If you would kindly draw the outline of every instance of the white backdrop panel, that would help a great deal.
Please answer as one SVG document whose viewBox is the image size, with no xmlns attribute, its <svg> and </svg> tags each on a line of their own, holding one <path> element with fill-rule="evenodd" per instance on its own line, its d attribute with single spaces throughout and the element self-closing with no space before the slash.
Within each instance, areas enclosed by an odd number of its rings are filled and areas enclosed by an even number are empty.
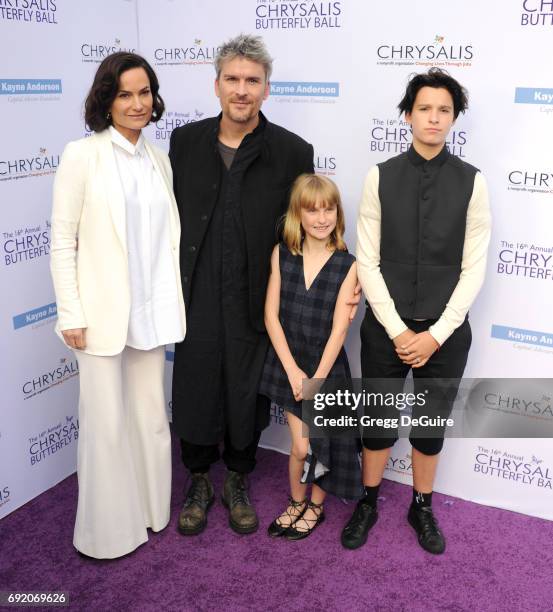
<svg viewBox="0 0 553 612">
<path fill-rule="evenodd" d="M 411 141 L 408 126 L 399 119 L 396 108 L 410 73 L 435 65 L 444 67 L 470 89 L 470 110 L 456 122 L 449 143 L 451 151 L 482 169 L 488 181 L 494 221 L 486 284 L 471 312 L 473 343 L 466 374 L 475 377 L 549 377 L 553 363 L 552 304 L 553 245 L 549 236 L 552 221 L 553 175 L 548 147 L 553 119 L 553 85 L 546 66 L 553 47 L 551 35 L 552 8 L 530 0 L 465 1 L 462 12 L 439 0 L 397 0 L 394 4 L 353 1 L 219 0 L 118 0 L 42 2 L 46 11 L 12 11 L 0 6 L 0 51 L 4 60 L 0 74 L 0 106 L 4 117 L 0 145 L 0 235 L 3 255 L 0 264 L 3 397 L 0 418 L 0 518 L 75 470 L 77 379 L 75 359 L 53 335 L 55 308 L 48 266 L 52 178 L 65 143 L 86 134 L 82 118 L 83 102 L 97 66 L 106 54 L 121 49 L 139 50 L 153 65 L 159 78 L 168 113 L 147 131 L 148 137 L 167 150 L 172 128 L 220 112 L 213 90 L 213 60 L 218 44 L 241 31 L 263 35 L 275 60 L 272 93 L 263 108 L 269 119 L 296 132 L 314 145 L 316 170 L 333 178 L 339 185 L 346 210 L 348 246 L 354 250 L 357 209 L 364 177 L 370 166 L 406 149 Z M 437 479 L 437 491 L 553 520 L 551 484 L 553 453 L 549 440 L 467 440 L 447 440 Z M 385 476 L 410 484 L 410 444 L 402 439 L 394 448 Z M 270 427 L 263 435 L 262 445 L 286 452 L 290 449 L 285 416 L 274 407 Z M 359 376 L 359 335 L 361 309 L 346 341 L 353 374 Z M 9 91 L 16 85 L 26 87 L 30 78 L 47 89 L 39 93 Z M 167 361 L 166 386 L 170 392 L 171 361 Z"/>
</svg>

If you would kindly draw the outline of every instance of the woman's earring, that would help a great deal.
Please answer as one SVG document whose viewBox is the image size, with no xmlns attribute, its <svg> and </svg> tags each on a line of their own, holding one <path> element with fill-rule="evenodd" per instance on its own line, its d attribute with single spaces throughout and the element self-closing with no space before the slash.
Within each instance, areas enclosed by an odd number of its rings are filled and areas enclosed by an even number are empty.
<svg viewBox="0 0 553 612">
<path fill-rule="evenodd" d="M 111 119 L 111 112 L 108 111 L 107 116 L 106 114 L 106 118 L 109 122 Z"/>
</svg>

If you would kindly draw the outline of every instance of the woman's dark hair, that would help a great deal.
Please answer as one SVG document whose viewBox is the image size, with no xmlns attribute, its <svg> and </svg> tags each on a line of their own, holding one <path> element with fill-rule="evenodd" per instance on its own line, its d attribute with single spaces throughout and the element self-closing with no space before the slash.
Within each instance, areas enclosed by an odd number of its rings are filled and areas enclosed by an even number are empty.
<svg viewBox="0 0 553 612">
<path fill-rule="evenodd" d="M 99 132 L 111 126 L 111 118 L 108 118 L 108 113 L 119 89 L 119 82 L 122 73 L 132 68 L 143 68 L 148 75 L 153 101 L 153 108 L 151 121 L 156 121 L 160 119 L 165 109 L 164 101 L 159 94 L 159 84 L 156 74 L 146 59 L 137 54 L 128 52 L 117 52 L 108 56 L 102 61 L 95 75 L 94 80 L 85 102 L 85 121 L 88 127 L 95 132 Z"/>
<path fill-rule="evenodd" d="M 449 92 L 453 100 L 454 108 L 454 118 L 456 119 L 461 112 L 464 113 L 468 106 L 468 92 L 459 82 L 452 77 L 445 71 L 437 67 L 429 68 L 428 73 L 415 74 L 411 76 L 403 98 L 398 105 L 400 113 L 411 113 L 418 92 L 422 87 L 444 88 Z"/>
</svg>

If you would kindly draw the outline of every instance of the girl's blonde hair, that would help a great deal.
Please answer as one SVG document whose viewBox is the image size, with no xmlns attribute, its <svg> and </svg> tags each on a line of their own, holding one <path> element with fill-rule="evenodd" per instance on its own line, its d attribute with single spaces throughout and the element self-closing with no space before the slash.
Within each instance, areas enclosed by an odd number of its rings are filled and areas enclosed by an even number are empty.
<svg viewBox="0 0 553 612">
<path fill-rule="evenodd" d="M 305 233 L 301 225 L 301 209 L 314 206 L 318 199 L 325 207 L 336 206 L 337 212 L 337 219 L 336 226 L 328 239 L 327 248 L 332 251 L 337 250 L 344 251 L 348 250 L 343 239 L 345 229 L 345 222 L 343 209 L 339 192 L 335 183 L 327 177 L 315 174 L 302 174 L 295 181 L 292 188 L 288 210 L 285 217 L 283 232 L 283 240 L 293 255 L 302 254 L 302 244 Z"/>
</svg>

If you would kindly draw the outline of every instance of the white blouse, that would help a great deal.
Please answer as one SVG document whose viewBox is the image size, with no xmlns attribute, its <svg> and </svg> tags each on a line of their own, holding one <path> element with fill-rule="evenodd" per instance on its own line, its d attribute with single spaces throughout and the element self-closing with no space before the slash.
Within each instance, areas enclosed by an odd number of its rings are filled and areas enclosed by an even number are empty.
<svg viewBox="0 0 553 612">
<path fill-rule="evenodd" d="M 114 128 L 110 127 L 111 139 L 125 198 L 128 258 L 131 296 L 131 307 L 127 340 L 127 345 L 136 349 L 149 350 L 158 346 L 182 341 L 184 333 L 180 315 L 175 271 L 171 255 L 170 226 L 169 222 L 170 202 L 163 179 L 158 175 L 145 147 L 145 140 L 142 133 L 135 146 Z"/>
</svg>

